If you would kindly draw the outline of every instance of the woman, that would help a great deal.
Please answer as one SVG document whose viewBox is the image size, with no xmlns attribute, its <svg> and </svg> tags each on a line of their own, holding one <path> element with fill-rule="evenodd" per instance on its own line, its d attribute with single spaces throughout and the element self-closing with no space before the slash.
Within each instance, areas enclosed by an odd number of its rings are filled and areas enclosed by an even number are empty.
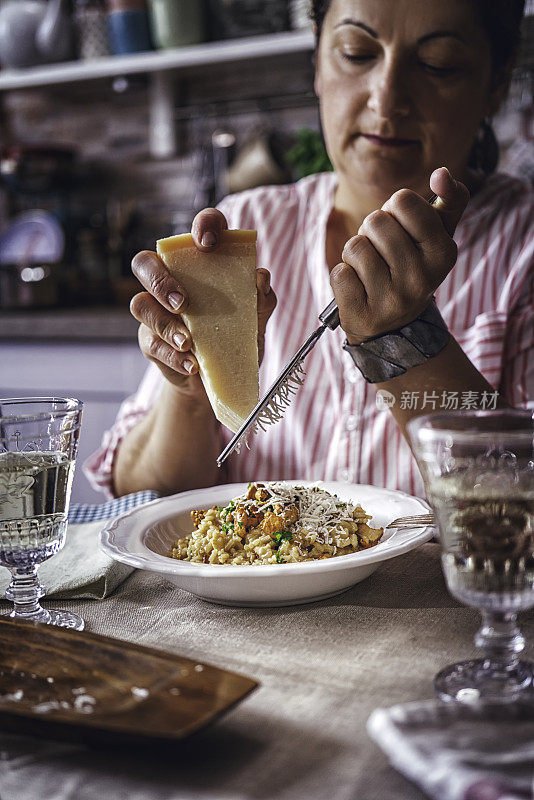
<svg viewBox="0 0 534 800">
<path fill-rule="evenodd" d="M 326 145 L 336 172 L 311 177 L 290 186 L 260 188 L 225 199 L 218 208 L 201 211 L 192 225 L 197 248 L 213 252 L 223 227 L 258 229 L 258 263 L 268 265 L 278 298 L 278 308 L 267 270 L 258 270 L 259 326 L 266 353 L 260 374 L 262 393 L 315 325 L 317 316 L 335 293 L 343 330 L 325 334 L 306 362 L 307 378 L 281 422 L 255 437 L 250 450 L 231 457 L 221 472 L 214 461 L 230 434 L 216 423 L 198 375 L 190 337 L 179 316 L 188 303 L 184 292 L 152 252 L 137 254 L 132 269 L 146 289 L 132 300 L 132 314 L 140 321 L 139 344 L 152 364 L 135 398 L 124 404 L 116 424 L 87 466 L 96 484 L 117 495 L 148 488 L 167 493 L 224 482 L 257 479 L 328 479 L 373 484 L 423 494 L 422 482 L 402 432 L 410 417 L 441 408 L 527 404 L 534 394 L 533 236 L 528 230 L 533 198 L 522 184 L 504 176 L 487 176 L 496 165 L 488 123 L 506 92 L 518 40 L 522 0 L 335 0 L 314 3 L 317 43 L 315 89 L 319 99 Z M 418 360 L 410 361 L 409 344 L 390 333 L 416 320 Z M 449 338 L 429 305 L 433 294 L 451 334 Z M 375 336 L 379 355 L 363 352 Z M 433 192 L 439 197 L 433 208 L 427 201 Z M 421 342 L 431 331 L 428 353 Z"/>
</svg>

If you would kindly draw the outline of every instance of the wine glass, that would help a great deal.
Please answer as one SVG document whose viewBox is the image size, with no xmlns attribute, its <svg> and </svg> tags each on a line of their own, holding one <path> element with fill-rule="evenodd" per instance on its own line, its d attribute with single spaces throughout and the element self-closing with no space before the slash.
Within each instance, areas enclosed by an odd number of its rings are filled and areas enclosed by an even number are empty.
<svg viewBox="0 0 534 800">
<path fill-rule="evenodd" d="M 483 658 L 448 666 L 436 676 L 434 683 L 437 694 L 442 700 L 498 704 L 526 697 L 525 692 L 533 685 L 534 663 L 518 660 L 526 642 L 517 625 L 517 613 L 534 606 L 534 421 L 532 413 L 518 410 L 470 411 L 429 414 L 408 422 L 408 434 L 436 517 L 441 539 L 443 569 L 449 592 L 463 603 L 478 608 L 482 615 L 482 625 L 475 635 L 475 644 L 486 652 Z"/>
<path fill-rule="evenodd" d="M 37 566 L 54 555 L 64 546 L 67 527 L 67 517 L 81 423 L 82 401 L 68 398 L 17 398 L 13 399 L 0 399 L 0 563 L 12 572 L 12 580 L 6 592 L 6 598 L 15 604 L 10 616 L 17 620 L 28 620 L 83 630 L 84 620 L 71 612 L 42 609 L 39 601 L 45 593 L 37 575 Z"/>
</svg>

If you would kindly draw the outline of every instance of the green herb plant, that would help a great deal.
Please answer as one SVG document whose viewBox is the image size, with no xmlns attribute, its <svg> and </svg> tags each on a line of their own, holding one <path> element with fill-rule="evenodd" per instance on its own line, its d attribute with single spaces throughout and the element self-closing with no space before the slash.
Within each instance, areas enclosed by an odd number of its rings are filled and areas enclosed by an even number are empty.
<svg viewBox="0 0 534 800">
<path fill-rule="evenodd" d="M 287 152 L 287 160 L 295 169 L 299 179 L 316 173 L 334 171 L 325 148 L 323 140 L 320 133 L 304 126 L 296 132 L 296 142 L 292 148 Z"/>
</svg>

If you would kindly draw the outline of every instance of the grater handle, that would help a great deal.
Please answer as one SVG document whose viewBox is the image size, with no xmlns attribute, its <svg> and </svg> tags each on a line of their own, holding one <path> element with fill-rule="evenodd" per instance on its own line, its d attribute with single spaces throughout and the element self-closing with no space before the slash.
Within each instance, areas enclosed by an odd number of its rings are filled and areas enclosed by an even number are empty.
<svg viewBox="0 0 534 800">
<path fill-rule="evenodd" d="M 324 326 L 334 330 L 340 325 L 339 311 L 335 299 L 333 299 L 319 315 L 319 320 Z"/>
</svg>

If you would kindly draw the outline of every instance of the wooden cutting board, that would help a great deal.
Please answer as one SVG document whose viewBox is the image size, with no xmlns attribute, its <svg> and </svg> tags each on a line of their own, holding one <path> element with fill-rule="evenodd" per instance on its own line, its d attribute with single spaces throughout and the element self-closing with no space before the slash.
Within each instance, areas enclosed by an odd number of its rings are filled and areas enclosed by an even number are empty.
<svg viewBox="0 0 534 800">
<path fill-rule="evenodd" d="M 0 622 L 0 730 L 87 743 L 146 743 L 153 740 L 179 740 L 204 727 L 250 693 L 259 684 L 248 677 L 173 654 L 111 638 L 47 625 L 13 621 L 3 618 Z"/>
</svg>

